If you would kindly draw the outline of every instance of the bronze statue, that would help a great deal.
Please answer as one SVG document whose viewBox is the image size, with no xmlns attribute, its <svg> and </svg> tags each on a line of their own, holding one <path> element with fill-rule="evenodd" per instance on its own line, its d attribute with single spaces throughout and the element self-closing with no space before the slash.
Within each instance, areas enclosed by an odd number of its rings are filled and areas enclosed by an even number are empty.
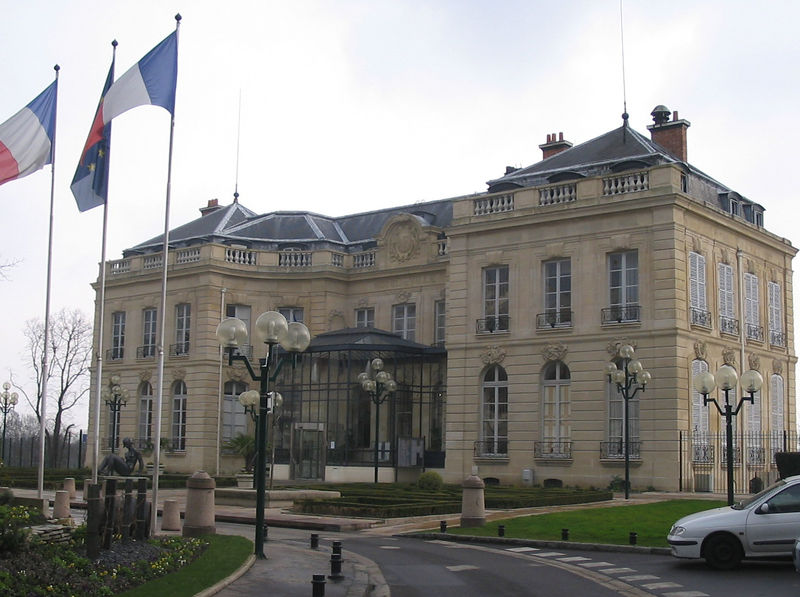
<svg viewBox="0 0 800 597">
<path fill-rule="evenodd" d="M 97 474 L 104 475 L 115 474 L 121 476 L 130 476 L 133 472 L 138 462 L 138 473 L 142 472 L 144 468 L 143 460 L 140 452 L 135 449 L 131 438 L 124 438 L 123 445 L 127 451 L 124 459 L 118 455 L 113 453 L 106 456 L 101 463 Z"/>
</svg>

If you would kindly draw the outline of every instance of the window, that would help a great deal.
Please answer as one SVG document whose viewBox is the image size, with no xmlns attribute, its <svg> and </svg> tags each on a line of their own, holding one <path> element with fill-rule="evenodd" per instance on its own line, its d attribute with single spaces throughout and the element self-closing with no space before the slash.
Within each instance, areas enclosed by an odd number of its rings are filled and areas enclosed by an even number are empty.
<svg viewBox="0 0 800 597">
<path fill-rule="evenodd" d="M 172 431 L 172 449 L 176 451 L 184 451 L 186 448 L 186 430 L 187 408 L 187 389 L 184 381 L 176 381 L 173 385 Z"/>
<path fill-rule="evenodd" d="M 625 401 L 614 383 L 607 383 L 609 410 L 608 408 L 609 419 L 608 438 L 609 442 L 608 457 L 615 458 L 624 457 L 625 452 L 624 435 Z M 639 458 L 640 433 L 639 428 L 639 392 L 634 397 L 628 400 L 628 419 L 627 423 L 630 443 L 629 454 L 631 458 Z M 619 369 L 624 366 L 621 360 L 615 361 Z"/>
<path fill-rule="evenodd" d="M 112 315 L 112 327 L 111 350 L 110 358 L 113 360 L 124 358 L 125 330 L 126 313 L 124 312 L 114 312 Z"/>
<path fill-rule="evenodd" d="M 750 273 L 744 273 L 744 308 L 746 337 L 750 339 L 763 340 L 763 336 L 762 329 L 760 325 L 759 308 L 759 298 L 758 277 Z"/>
<path fill-rule="evenodd" d="M 711 327 L 711 319 L 708 310 L 706 290 L 706 265 L 704 256 L 694 252 L 689 252 L 689 259 L 690 312 L 692 324 Z"/>
<path fill-rule="evenodd" d="M 692 449 L 692 462 L 698 464 L 705 464 L 713 462 L 713 456 L 711 444 L 709 440 L 709 411 L 708 406 L 704 404 L 704 396 L 695 390 L 693 384 L 690 384 L 692 396 L 691 408 Z M 709 370 L 707 362 L 702 360 L 694 360 L 692 363 L 692 379 L 703 373 Z"/>
<path fill-rule="evenodd" d="M 611 319 L 618 321 L 639 321 L 638 251 L 628 251 L 609 254 L 608 259 L 609 283 L 609 305 L 611 309 Z"/>
<path fill-rule="evenodd" d="M 544 267 L 544 294 L 545 315 L 553 318 L 552 325 L 569 325 L 571 321 L 571 261 L 567 259 L 545 262 Z"/>
<path fill-rule="evenodd" d="M 772 458 L 774 462 L 774 452 L 785 451 L 783 434 L 785 422 L 784 411 L 784 382 L 782 376 L 773 373 L 770 379 L 770 430 Z"/>
<path fill-rule="evenodd" d="M 189 353 L 190 339 L 191 305 L 186 303 L 176 305 L 176 342 L 174 354 L 179 355 L 185 355 Z"/>
<path fill-rule="evenodd" d="M 241 382 L 228 381 L 224 384 L 222 434 L 222 440 L 223 444 L 229 441 L 240 434 L 246 434 L 247 430 L 247 415 L 245 409 L 239 401 L 239 395 L 248 390 L 248 385 Z"/>
<path fill-rule="evenodd" d="M 738 324 L 736 319 L 735 298 L 735 291 L 733 269 L 729 264 L 719 263 L 718 268 L 720 331 L 734 335 L 739 335 Z"/>
<path fill-rule="evenodd" d="M 748 402 L 744 404 L 743 409 L 745 411 L 747 436 L 746 434 L 747 462 L 748 465 L 765 465 L 765 460 L 764 449 L 762 445 L 761 422 L 762 398 L 763 393 L 760 391 L 754 393 L 754 401 L 752 405 Z"/>
<path fill-rule="evenodd" d="M 393 314 L 392 329 L 394 334 L 398 335 L 407 340 L 415 341 L 416 306 L 411 303 L 393 305 Z"/>
<path fill-rule="evenodd" d="M 141 356 L 145 358 L 150 357 L 154 357 L 156 352 L 157 339 L 157 310 L 154 308 L 148 308 L 143 310 L 143 338 Z"/>
<path fill-rule="evenodd" d="M 138 437 L 138 444 L 140 448 L 146 448 L 148 443 L 152 441 L 153 398 L 153 394 L 152 385 L 148 382 L 143 382 L 139 388 L 139 414 Z"/>
<path fill-rule="evenodd" d="M 283 307 L 279 308 L 279 312 L 286 318 L 287 322 L 303 322 L 303 308 L 299 307 Z"/>
<path fill-rule="evenodd" d="M 250 306 L 233 304 L 226 305 L 226 317 L 236 317 L 244 322 L 248 333 L 248 339 L 250 336 L 251 308 Z"/>
<path fill-rule="evenodd" d="M 445 344 L 446 320 L 446 305 L 444 300 L 439 300 L 434 302 L 434 344 L 441 346 Z"/>
<path fill-rule="evenodd" d="M 374 327 L 374 308 L 360 308 L 355 310 L 355 327 L 363 328 L 367 327 L 371 328 Z"/>
<path fill-rule="evenodd" d="M 494 365 L 485 373 L 482 390 L 482 418 L 480 447 L 479 454 L 483 456 L 506 456 L 508 449 L 508 381 L 506 372 L 502 367 Z"/>
<path fill-rule="evenodd" d="M 774 282 L 768 282 L 768 306 L 769 304 L 768 316 L 769 336 L 770 344 L 774 346 L 785 346 L 785 341 L 782 323 L 783 318 L 781 296 L 781 289 L 780 285 Z"/>
<path fill-rule="evenodd" d="M 485 331 L 509 331 L 509 271 L 508 266 L 499 266 L 483 269 L 483 300 L 484 304 L 483 313 Z"/>
<path fill-rule="evenodd" d="M 543 371 L 543 431 L 542 435 L 544 443 L 540 456 L 549 457 L 570 457 L 571 453 L 569 441 L 570 437 L 569 416 L 570 400 L 569 402 L 570 373 L 569 369 L 562 361 L 555 361 L 548 364 Z"/>
</svg>

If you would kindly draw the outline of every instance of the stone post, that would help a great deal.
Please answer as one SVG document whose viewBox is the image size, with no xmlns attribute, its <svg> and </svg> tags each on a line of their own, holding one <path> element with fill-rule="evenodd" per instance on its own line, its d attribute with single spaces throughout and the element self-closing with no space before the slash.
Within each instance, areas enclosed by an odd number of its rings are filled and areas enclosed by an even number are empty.
<svg viewBox="0 0 800 597">
<path fill-rule="evenodd" d="M 161 526 L 162 531 L 167 530 L 174 531 L 181 530 L 180 521 L 180 513 L 177 500 L 172 499 L 167 499 L 164 503 Z"/>
<path fill-rule="evenodd" d="M 465 479 L 462 486 L 462 511 L 460 523 L 463 528 L 483 526 L 486 522 L 484 495 L 485 484 L 477 475 L 473 474 Z"/>
<path fill-rule="evenodd" d="M 215 481 L 204 471 L 198 471 L 187 480 L 187 490 L 185 514 L 182 535 L 186 537 L 195 537 L 206 534 L 215 534 L 215 508 L 214 497 Z"/>
<path fill-rule="evenodd" d="M 71 518 L 70 510 L 69 491 L 63 490 L 56 490 L 55 495 L 53 514 L 53 519 L 62 519 Z"/>
<path fill-rule="evenodd" d="M 68 491 L 70 500 L 77 498 L 75 478 L 64 478 L 63 489 L 66 491 Z"/>
</svg>

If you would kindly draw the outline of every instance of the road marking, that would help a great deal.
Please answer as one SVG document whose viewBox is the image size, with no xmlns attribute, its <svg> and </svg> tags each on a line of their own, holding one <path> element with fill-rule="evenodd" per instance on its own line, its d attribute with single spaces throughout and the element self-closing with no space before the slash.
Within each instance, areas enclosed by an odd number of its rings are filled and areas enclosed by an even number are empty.
<svg viewBox="0 0 800 597">
<path fill-rule="evenodd" d="M 571 556 L 573 557 L 568 557 L 558 558 L 559 561 L 566 562 L 583 562 L 588 561 L 591 559 L 586 557 L 578 556 Z"/>
<path fill-rule="evenodd" d="M 586 563 L 582 563 L 578 565 L 586 568 L 590 568 L 605 567 L 612 566 L 614 565 L 608 562 L 590 562 Z"/>
<path fill-rule="evenodd" d="M 534 554 L 538 557 L 548 557 L 563 556 L 566 555 L 560 552 L 541 552 Z"/>
<path fill-rule="evenodd" d="M 517 547 L 515 548 L 507 548 L 506 552 L 507 551 L 513 552 L 520 553 L 535 551 L 540 551 L 540 549 L 539 548 L 529 547 Z"/>
<path fill-rule="evenodd" d="M 643 574 L 641 575 L 637 575 L 621 577 L 620 576 L 621 580 L 630 581 L 658 580 L 659 580 L 659 577 L 653 575 Z"/>
<path fill-rule="evenodd" d="M 398 546 L 380 546 L 380 549 L 389 550 L 399 550 L 402 548 Z"/>
<path fill-rule="evenodd" d="M 663 582 L 659 583 L 652 583 L 643 585 L 643 587 L 649 590 L 654 590 L 671 589 L 682 588 L 682 585 L 670 582 Z"/>
<path fill-rule="evenodd" d="M 447 569 L 452 572 L 457 572 L 469 570 L 475 570 L 480 569 L 476 566 L 470 565 L 455 565 L 453 566 L 446 566 L 446 570 Z"/>
<path fill-rule="evenodd" d="M 607 574 L 618 574 L 636 572 L 636 570 L 630 568 L 622 567 L 615 568 L 608 568 L 599 570 L 599 572 Z"/>
<path fill-rule="evenodd" d="M 682 591 L 678 592 L 663 593 L 664 597 L 709 597 L 709 595 L 705 593 L 697 591 Z"/>
</svg>

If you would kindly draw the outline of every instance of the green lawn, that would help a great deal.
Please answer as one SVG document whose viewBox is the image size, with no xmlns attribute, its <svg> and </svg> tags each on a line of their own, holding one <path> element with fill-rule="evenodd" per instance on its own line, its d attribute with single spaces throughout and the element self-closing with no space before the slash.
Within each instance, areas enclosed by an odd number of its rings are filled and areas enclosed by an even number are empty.
<svg viewBox="0 0 800 597">
<path fill-rule="evenodd" d="M 159 578 L 121 594 L 120 597 L 151 597 L 155 595 L 168 595 L 172 597 L 190 597 L 211 586 L 230 575 L 242 565 L 253 551 L 253 542 L 241 536 L 219 535 L 209 535 L 201 537 L 211 544 L 199 558 L 174 573 Z"/>
<path fill-rule="evenodd" d="M 561 540 L 563 528 L 569 529 L 569 540 L 583 543 L 629 544 L 629 532 L 637 532 L 637 545 L 656 547 L 667 547 L 666 536 L 672 524 L 681 517 L 696 512 L 726 505 L 723 501 L 699 500 L 671 500 L 649 504 L 593 508 L 539 515 L 525 516 L 488 523 L 483 527 L 463 529 L 459 528 L 448 529 L 447 533 L 498 537 L 498 525 L 505 524 L 505 537 L 544 540 Z"/>
</svg>

